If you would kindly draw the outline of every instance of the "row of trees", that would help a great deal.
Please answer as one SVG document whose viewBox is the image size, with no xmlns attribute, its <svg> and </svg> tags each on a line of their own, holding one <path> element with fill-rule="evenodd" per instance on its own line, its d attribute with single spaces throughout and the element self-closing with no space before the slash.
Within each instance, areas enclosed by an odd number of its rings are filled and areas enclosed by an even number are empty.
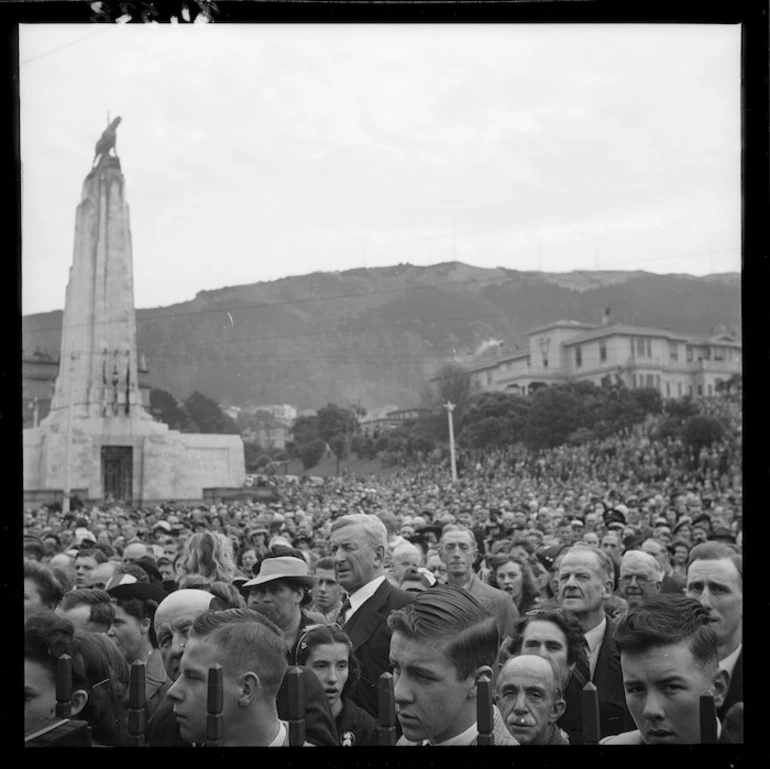
<svg viewBox="0 0 770 769">
<path fill-rule="evenodd" d="M 689 398 L 664 402 L 659 391 L 653 388 L 629 389 L 620 381 L 607 378 L 598 386 L 590 382 L 572 382 L 541 388 L 529 395 L 489 392 L 471 395 L 467 373 L 450 363 L 440 371 L 433 386 L 423 390 L 422 404 L 432 409 L 430 415 L 383 434 L 376 442 L 364 444 L 364 448 L 386 460 L 403 462 L 446 445 L 448 438 L 448 421 L 444 404 L 452 402 L 455 434 L 458 446 L 479 449 L 492 449 L 521 444 L 535 451 L 567 444 L 577 445 L 611 436 L 642 422 L 650 415 L 659 415 L 658 426 L 651 437 L 656 440 L 679 436 L 695 457 L 700 451 L 724 437 L 727 427 L 717 419 L 702 413 L 697 402 Z"/>
<path fill-rule="evenodd" d="M 453 421 L 458 446 L 476 449 L 499 449 L 521 443 L 531 450 L 549 449 L 566 443 L 576 445 L 610 436 L 642 422 L 650 415 L 660 415 L 651 437 L 658 440 L 679 436 L 695 456 L 724 436 L 727 428 L 717 418 L 701 413 L 697 403 L 689 398 L 665 401 L 654 388 L 628 389 L 622 382 L 605 379 L 600 387 L 590 382 L 575 382 L 543 387 L 529 395 L 489 392 L 471 395 L 468 376 L 460 367 L 448 364 L 422 393 L 423 416 L 395 428 L 370 436 L 362 434 L 359 421 L 367 412 L 359 407 L 343 408 L 330 402 L 313 416 L 300 416 L 291 429 L 292 440 L 287 443 L 286 452 L 264 451 L 257 443 L 245 442 L 246 470 L 253 473 L 273 461 L 298 458 L 306 469 L 316 466 L 325 454 L 332 453 L 339 463 L 353 454 L 368 459 L 380 458 L 387 464 L 402 463 L 443 450 L 448 442 L 447 402 L 454 404 Z M 153 390 L 150 397 L 151 411 L 171 427 L 185 432 L 240 433 L 250 425 L 236 423 L 211 399 L 196 391 L 180 404 L 164 390 Z"/>
<path fill-rule="evenodd" d="M 187 433 L 205 433 L 236 434 L 240 433 L 239 427 L 231 417 L 224 413 L 217 402 L 197 391 L 188 396 L 182 403 L 178 402 L 171 393 L 161 389 L 153 389 L 150 393 L 150 413 L 155 417 L 166 423 L 172 429 Z"/>
</svg>

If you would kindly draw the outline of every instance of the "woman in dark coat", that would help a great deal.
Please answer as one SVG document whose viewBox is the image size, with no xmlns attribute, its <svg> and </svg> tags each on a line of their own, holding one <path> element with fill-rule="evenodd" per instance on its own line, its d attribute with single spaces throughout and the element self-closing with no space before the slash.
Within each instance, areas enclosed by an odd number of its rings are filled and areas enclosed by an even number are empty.
<svg viewBox="0 0 770 769">
<path fill-rule="evenodd" d="M 360 671 L 358 662 L 352 652 L 352 644 L 348 636 L 336 625 L 317 625 L 308 628 L 299 640 L 297 648 L 297 664 L 307 666 L 316 674 L 326 693 L 335 723 L 338 744 L 342 746 L 371 746 L 376 744 L 376 720 L 350 699 L 350 694 L 359 677 Z"/>
</svg>

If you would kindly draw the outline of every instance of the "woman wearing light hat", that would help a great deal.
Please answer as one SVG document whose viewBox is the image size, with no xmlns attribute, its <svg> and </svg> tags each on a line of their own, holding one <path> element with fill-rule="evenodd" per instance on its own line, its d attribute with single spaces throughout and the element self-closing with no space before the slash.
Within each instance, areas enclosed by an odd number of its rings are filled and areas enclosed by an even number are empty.
<svg viewBox="0 0 770 769">
<path fill-rule="evenodd" d="M 242 585 L 242 591 L 246 594 L 248 608 L 255 610 L 277 624 L 283 634 L 289 660 L 289 664 L 296 664 L 297 642 L 309 625 L 315 624 L 315 620 L 302 610 L 312 601 L 311 588 L 317 583 L 317 578 L 309 574 L 308 564 L 303 558 L 287 555 L 279 555 L 269 554 L 261 561 L 258 575 Z"/>
</svg>

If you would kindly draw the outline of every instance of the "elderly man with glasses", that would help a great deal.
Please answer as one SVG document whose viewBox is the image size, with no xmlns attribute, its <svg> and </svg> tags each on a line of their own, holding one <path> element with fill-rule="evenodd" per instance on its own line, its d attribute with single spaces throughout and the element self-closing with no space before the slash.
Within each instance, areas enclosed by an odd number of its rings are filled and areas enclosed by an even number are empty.
<svg viewBox="0 0 770 769">
<path fill-rule="evenodd" d="M 633 550 L 625 553 L 621 562 L 618 594 L 628 602 L 629 608 L 634 608 L 660 592 L 663 574 L 657 560 L 651 555 L 645 552 Z"/>
</svg>

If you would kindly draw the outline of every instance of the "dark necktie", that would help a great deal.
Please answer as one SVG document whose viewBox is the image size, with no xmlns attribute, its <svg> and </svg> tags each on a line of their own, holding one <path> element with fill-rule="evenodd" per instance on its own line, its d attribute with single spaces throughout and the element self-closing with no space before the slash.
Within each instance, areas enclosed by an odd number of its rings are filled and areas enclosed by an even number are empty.
<svg viewBox="0 0 770 769">
<path fill-rule="evenodd" d="M 347 612 L 351 610 L 351 604 L 348 598 L 346 598 L 341 607 L 338 614 L 337 623 L 341 627 L 345 624 Z"/>
<path fill-rule="evenodd" d="M 590 679 L 590 664 L 588 658 L 588 653 L 587 644 L 585 644 L 580 654 L 577 662 L 573 671 L 573 676 L 578 686 L 581 690 Z"/>
</svg>

